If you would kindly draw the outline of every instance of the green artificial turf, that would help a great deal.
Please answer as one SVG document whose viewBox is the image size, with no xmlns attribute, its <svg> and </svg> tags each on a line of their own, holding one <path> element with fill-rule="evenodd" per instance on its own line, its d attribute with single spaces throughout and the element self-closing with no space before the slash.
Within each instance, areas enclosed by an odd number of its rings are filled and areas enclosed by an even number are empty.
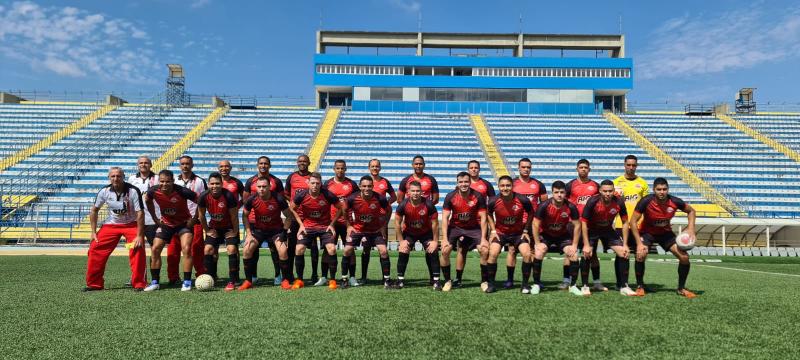
<svg viewBox="0 0 800 360">
<path fill-rule="evenodd" d="M 561 277 L 561 261 L 550 259 L 543 264 L 544 293 L 534 296 L 520 294 L 519 288 L 485 295 L 479 291 L 477 258 L 471 256 L 465 276 L 465 286 L 448 293 L 434 292 L 428 287 L 424 259 L 414 254 L 409 265 L 406 289 L 387 291 L 380 285 L 378 257 L 372 257 L 369 286 L 334 291 L 310 287 L 288 292 L 268 284 L 242 293 L 220 291 L 182 293 L 178 288 L 165 288 L 153 293 L 136 293 L 123 286 L 129 275 L 125 257 L 112 257 L 107 270 L 106 291 L 82 293 L 86 258 L 73 256 L 0 256 L 0 306 L 2 310 L 0 358 L 104 359 L 159 358 L 324 358 L 328 359 L 455 358 L 471 359 L 630 358 L 797 358 L 796 341 L 800 335 L 800 277 L 736 271 L 712 266 L 794 274 L 800 273 L 798 260 L 766 258 L 725 258 L 720 263 L 696 263 L 689 277 L 688 287 L 701 295 L 692 301 L 675 295 L 677 264 L 668 262 L 647 262 L 646 282 L 657 292 L 642 298 L 623 297 L 613 290 L 583 298 L 555 289 Z M 610 288 L 614 277 L 612 262 L 607 257 L 602 260 L 602 278 Z M 268 254 L 262 254 L 259 269 L 262 279 L 271 281 L 272 269 Z M 227 260 L 223 254 L 219 262 L 221 276 L 227 275 Z M 505 280 L 505 266 L 501 260 L 497 280 Z M 397 260 L 392 256 L 392 276 Z M 306 275 L 311 271 L 307 260 Z"/>
</svg>

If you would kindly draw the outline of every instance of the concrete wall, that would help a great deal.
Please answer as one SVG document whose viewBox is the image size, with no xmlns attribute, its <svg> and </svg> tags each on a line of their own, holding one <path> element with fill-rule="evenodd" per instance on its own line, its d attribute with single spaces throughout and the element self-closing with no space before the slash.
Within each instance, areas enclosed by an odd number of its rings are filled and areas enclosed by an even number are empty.
<svg viewBox="0 0 800 360">
<path fill-rule="evenodd" d="M 523 114 L 597 114 L 594 103 L 529 103 L 507 102 L 468 102 L 446 101 L 399 101 L 377 100 L 365 101 L 353 100 L 352 105 L 353 111 L 400 112 L 424 112 L 447 113 Z"/>
</svg>

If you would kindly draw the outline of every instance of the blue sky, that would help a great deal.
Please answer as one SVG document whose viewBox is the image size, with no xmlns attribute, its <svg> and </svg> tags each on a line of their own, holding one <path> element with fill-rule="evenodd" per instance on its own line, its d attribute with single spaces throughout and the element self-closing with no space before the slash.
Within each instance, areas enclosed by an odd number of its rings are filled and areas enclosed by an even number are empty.
<svg viewBox="0 0 800 360">
<path fill-rule="evenodd" d="M 237 1 L 205 0 L 102 1 L 90 0 L 77 2 L 0 0 L 0 89 L 71 91 L 116 91 L 152 94 L 162 89 L 166 72 L 165 63 L 182 63 L 187 73 L 187 89 L 193 93 L 240 94 L 313 97 L 312 62 L 317 28 L 335 30 L 417 31 L 421 11 L 423 31 L 450 32 L 507 32 L 548 33 L 619 33 L 621 15 L 627 55 L 633 58 L 636 70 L 634 88 L 628 99 L 638 102 L 697 102 L 730 101 L 739 87 L 757 87 L 757 101 L 799 103 L 800 63 L 800 3 L 789 1 L 624 1 L 539 1 L 507 0 L 485 1 L 381 0 Z"/>
</svg>

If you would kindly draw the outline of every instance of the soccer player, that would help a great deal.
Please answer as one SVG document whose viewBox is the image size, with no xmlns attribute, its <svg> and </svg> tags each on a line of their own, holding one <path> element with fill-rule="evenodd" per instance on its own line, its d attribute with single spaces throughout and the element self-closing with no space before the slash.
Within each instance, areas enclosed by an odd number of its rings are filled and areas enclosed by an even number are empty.
<svg viewBox="0 0 800 360">
<path fill-rule="evenodd" d="M 470 187 L 479 192 L 488 202 L 488 199 L 496 195 L 495 190 L 492 184 L 488 181 L 480 177 L 480 163 L 476 160 L 469 160 L 467 167 L 467 171 L 470 177 Z"/>
<path fill-rule="evenodd" d="M 200 195 L 198 202 L 198 215 L 199 221 L 206 235 L 204 243 L 204 266 L 216 281 L 219 246 L 224 243 L 227 251 L 229 264 L 229 281 L 224 291 L 232 291 L 239 280 L 239 263 L 238 248 L 239 242 L 238 203 L 236 195 L 223 187 L 223 179 L 220 173 L 214 172 L 209 175 L 208 183 L 209 188 Z M 210 216 L 210 222 L 206 217 L 206 211 Z"/>
<path fill-rule="evenodd" d="M 543 183 L 535 178 L 531 177 L 532 163 L 529 158 L 523 158 L 518 161 L 518 177 L 513 180 L 513 190 L 515 194 L 519 194 L 527 197 L 531 203 L 534 211 L 536 210 L 539 203 L 547 200 L 547 190 Z M 513 245 L 509 245 L 506 262 L 507 268 L 507 280 L 504 284 L 504 288 L 509 289 L 513 287 L 515 267 L 516 265 L 516 251 Z M 530 228 L 526 229 L 531 232 Z"/>
<path fill-rule="evenodd" d="M 124 181 L 124 174 L 122 169 L 118 167 L 111 167 L 108 176 L 110 184 L 102 188 L 98 193 L 90 213 L 91 240 L 88 255 L 85 291 L 103 290 L 104 286 L 104 272 L 108 258 L 116 247 L 122 237 L 125 237 L 128 250 L 129 260 L 132 275 L 131 280 L 134 291 L 142 291 L 146 285 L 145 278 L 145 266 L 146 260 L 145 247 L 143 242 L 144 230 L 144 219 L 142 198 L 139 189 Z M 97 228 L 99 210 L 105 203 L 108 208 L 108 216 L 98 233 Z"/>
<path fill-rule="evenodd" d="M 434 290 L 441 290 L 441 285 L 438 280 L 440 270 L 438 250 L 439 227 L 438 220 L 438 213 L 432 201 L 422 196 L 422 186 L 419 182 L 414 180 L 405 185 L 409 196 L 404 198 L 397 207 L 395 214 L 395 231 L 397 240 L 399 244 L 399 254 L 397 270 L 398 279 L 395 287 L 401 290 L 404 286 L 404 279 L 410 252 L 414 247 L 417 241 L 421 242 L 425 252 L 426 261 Z"/>
<path fill-rule="evenodd" d="M 310 173 L 308 169 L 310 165 L 310 158 L 305 154 L 300 154 L 296 161 L 297 170 L 288 176 L 285 183 L 285 197 L 289 203 L 301 192 L 308 190 L 308 184 Z M 322 281 L 318 280 L 317 266 L 319 257 L 319 248 L 316 240 L 313 240 L 310 245 L 310 250 L 312 270 L 312 275 L 311 277 L 312 283 L 322 283 L 324 286 L 324 277 Z M 289 258 L 291 265 L 294 261 L 296 250 L 296 245 L 298 240 L 297 233 L 299 227 L 298 223 L 294 223 L 294 217 L 292 217 L 292 226 L 288 234 Z"/>
<path fill-rule="evenodd" d="M 158 178 L 156 174 L 152 172 L 152 162 L 150 158 L 146 156 L 140 156 L 137 160 L 137 164 L 138 172 L 128 177 L 127 182 L 138 188 L 143 196 L 146 196 L 146 193 L 149 188 L 158 184 Z M 145 219 L 145 223 L 144 236 L 147 242 L 152 246 L 153 240 L 155 236 L 156 226 L 148 211 L 143 208 Z M 159 210 L 156 208 L 156 214 L 159 215 Z"/>
<path fill-rule="evenodd" d="M 344 258 L 354 253 L 354 248 L 363 242 L 365 246 L 376 247 L 379 253 L 384 285 L 385 290 L 392 287 L 390 276 L 390 263 L 386 243 L 386 239 L 383 232 L 389 215 L 387 211 L 389 204 L 385 197 L 379 195 L 373 191 L 374 183 L 372 176 L 363 176 L 359 182 L 359 192 L 349 196 L 346 201 L 347 217 L 347 234 L 344 252 Z M 346 279 L 342 281 L 343 286 L 348 286 Z"/>
<path fill-rule="evenodd" d="M 588 177 L 591 170 L 590 163 L 587 159 L 580 159 L 577 163 L 576 169 L 578 177 L 566 183 L 566 199 L 577 207 L 579 214 L 582 214 L 583 209 L 589 198 L 598 193 L 599 185 Z M 581 278 L 584 280 L 582 284 L 584 287 L 588 286 L 587 282 L 589 270 L 591 269 L 593 280 L 593 290 L 600 291 L 605 291 L 609 290 L 602 284 L 600 277 L 599 260 L 595 251 L 593 258 L 580 257 L 580 266 Z M 569 266 L 569 261 L 565 258 L 563 267 L 564 277 L 562 284 L 558 287 L 561 289 L 568 289 L 571 280 L 568 278 Z M 583 248 L 583 242 L 579 242 L 579 248 Z"/>
<path fill-rule="evenodd" d="M 143 291 L 154 291 L 159 289 L 160 271 L 162 262 L 160 256 L 164 246 L 173 240 L 173 235 L 177 235 L 178 239 L 182 244 L 181 249 L 183 257 L 183 278 L 182 291 L 190 291 L 192 286 L 191 278 L 192 260 L 190 252 L 194 226 L 197 222 L 197 213 L 191 214 L 188 202 L 197 200 L 197 194 L 193 191 L 175 184 L 173 172 L 168 170 L 162 170 L 159 174 L 159 185 L 150 188 L 147 193 L 146 204 L 148 210 L 155 221 L 157 226 L 154 242 L 151 248 L 151 259 L 150 264 L 152 282 Z M 155 203 L 160 208 L 161 216 L 157 217 L 155 213 Z"/>
<path fill-rule="evenodd" d="M 581 226 L 577 207 L 573 204 L 566 200 L 565 185 L 562 181 L 555 181 L 551 187 L 553 197 L 540 204 L 535 213 L 533 223 L 535 248 L 533 266 L 534 285 L 532 290 L 532 294 L 538 294 L 541 289 L 541 277 L 542 261 L 551 246 L 558 246 L 570 263 L 570 282 L 569 292 L 577 296 L 590 295 L 579 290 L 576 285 L 579 266 L 577 250 L 581 232 Z M 572 234 L 568 231 L 567 226 L 572 223 Z"/>
<path fill-rule="evenodd" d="M 675 241 L 676 237 L 671 228 L 671 220 L 678 209 L 688 214 L 688 223 L 685 231 L 690 237 L 695 237 L 695 227 L 696 211 L 681 199 L 669 194 L 669 186 L 667 180 L 663 178 L 656 178 L 653 183 L 654 194 L 649 195 L 640 200 L 633 213 L 623 230 L 623 238 L 628 233 L 624 230 L 630 230 L 637 244 L 636 254 L 635 271 L 637 286 L 636 294 L 643 297 L 646 293 L 644 282 L 645 262 L 649 251 L 649 247 L 655 243 L 659 244 L 665 251 L 670 251 L 679 260 L 678 271 L 678 281 L 677 294 L 689 298 L 693 298 L 697 295 L 685 288 L 685 284 L 690 270 L 689 254 L 678 248 Z M 641 225 L 637 226 L 639 219 L 642 219 Z"/>
<path fill-rule="evenodd" d="M 192 171 L 193 167 L 193 160 L 191 156 L 184 155 L 179 158 L 180 172 L 178 178 L 174 181 L 175 185 L 181 186 L 195 192 L 197 199 L 201 193 L 207 190 L 207 184 L 205 180 L 197 175 Z M 198 222 L 194 222 L 193 237 L 189 254 L 192 256 L 192 263 L 194 267 L 196 276 L 207 273 L 204 264 L 204 245 L 202 227 Z M 177 283 L 179 277 L 178 268 L 179 259 L 182 252 L 182 245 L 180 241 L 170 241 L 167 250 L 167 270 L 170 283 Z M 197 203 L 191 199 L 188 203 L 190 213 L 193 217 L 197 218 Z"/>
<path fill-rule="evenodd" d="M 382 231 L 384 239 L 388 239 L 388 216 L 392 211 L 391 206 L 397 199 L 395 191 L 388 179 L 380 176 L 381 166 L 381 162 L 377 159 L 371 159 L 368 165 L 370 175 L 373 181 L 373 191 L 380 197 L 387 199 L 387 206 L 386 208 L 387 220 Z M 361 284 L 366 284 L 368 280 L 367 278 L 368 268 L 370 260 L 370 253 L 371 247 L 369 243 L 365 241 L 362 245 L 361 270 Z"/>
<path fill-rule="evenodd" d="M 348 197 L 359 189 L 359 185 L 346 176 L 347 167 L 345 161 L 340 159 L 334 162 L 334 176 L 325 182 L 324 187 L 329 192 L 338 198 L 341 206 L 331 208 L 332 218 L 340 207 L 344 207 Z M 351 251 L 342 257 L 341 268 L 342 283 L 350 282 L 344 286 L 357 286 L 359 285 L 355 277 L 355 271 L 356 267 L 355 260 L 355 253 Z M 342 244 L 347 243 L 347 222 L 344 216 L 340 216 L 334 226 L 335 231 L 333 240 L 335 244 L 341 239 Z M 322 268 L 322 278 L 326 276 L 326 270 Z M 320 286 L 324 284 L 315 284 L 315 286 Z"/>
<path fill-rule="evenodd" d="M 337 220 L 342 214 L 341 204 L 338 198 L 322 187 L 321 175 L 317 172 L 309 173 L 308 190 L 299 192 L 289 204 L 289 208 L 298 226 L 297 237 L 297 245 L 295 257 L 295 265 L 297 276 L 292 286 L 293 290 L 304 287 L 303 274 L 305 263 L 304 253 L 306 248 L 317 239 L 325 248 L 322 261 L 329 269 L 328 288 L 334 290 L 338 287 L 335 278 L 337 265 L 336 244 L 333 236 L 335 232 L 334 226 Z M 338 208 L 333 217 L 331 214 L 334 207 Z"/>
<path fill-rule="evenodd" d="M 583 251 L 584 259 L 597 257 L 594 253 L 598 243 L 602 241 L 604 248 L 613 250 L 616 255 L 614 263 L 616 279 L 616 287 L 622 295 L 631 296 L 636 294 L 627 284 L 629 268 L 629 248 L 623 244 L 621 237 L 613 228 L 614 220 L 618 215 L 623 223 L 628 221 L 627 211 L 623 199 L 614 193 L 614 183 L 610 180 L 604 180 L 600 185 L 599 194 L 592 196 L 586 203 L 581 212 L 581 228 L 583 240 Z M 582 271 L 581 274 L 584 285 L 582 292 L 590 291 L 586 286 L 589 274 Z"/>
<path fill-rule="evenodd" d="M 270 173 L 271 165 L 271 159 L 266 156 L 262 156 L 257 159 L 257 174 L 249 178 L 244 185 L 243 197 L 243 201 L 257 193 L 257 188 L 256 184 L 259 179 L 265 179 L 269 181 L 269 189 L 272 194 L 281 193 L 285 192 L 283 183 L 276 177 Z M 270 247 L 270 253 L 273 264 L 274 272 L 274 285 L 280 285 L 282 279 L 279 264 L 278 250 L 274 248 Z M 255 251 L 253 255 L 252 267 L 251 271 L 253 276 L 250 280 L 255 283 L 257 279 L 257 267 L 259 256 L 259 251 Z M 255 220 L 252 214 L 248 220 L 252 224 Z M 273 242 L 267 242 L 267 244 L 276 244 Z"/>
<path fill-rule="evenodd" d="M 485 267 L 488 254 L 489 243 L 486 238 L 487 225 L 486 210 L 487 201 L 481 193 L 471 188 L 471 178 L 468 172 L 460 172 L 457 176 L 457 186 L 455 190 L 447 194 L 443 203 L 442 228 L 442 242 L 440 263 L 445 282 L 442 288 L 443 291 L 449 291 L 454 285 L 451 280 L 450 265 L 450 252 L 457 247 L 456 278 L 456 286 L 460 285 L 462 278 L 467 252 L 478 248 L 480 256 L 481 267 Z"/>
<path fill-rule="evenodd" d="M 264 242 L 268 242 L 270 249 L 275 248 L 279 259 L 279 267 L 282 279 L 280 284 L 281 288 L 287 290 L 291 288 L 292 275 L 288 254 L 288 242 L 286 236 L 292 214 L 288 209 L 288 204 L 284 197 L 282 192 L 272 192 L 270 189 L 272 185 L 266 177 L 255 180 L 256 192 L 246 200 L 243 206 L 242 218 L 245 227 L 246 239 L 243 251 L 243 259 L 245 275 L 245 280 L 238 289 L 243 291 L 253 287 L 252 279 L 254 278 L 257 259 L 255 255 Z M 285 216 L 285 220 L 281 221 L 281 214 Z"/>
<path fill-rule="evenodd" d="M 422 197 L 431 201 L 435 206 L 439 201 L 439 190 L 437 181 L 434 177 L 425 173 L 425 159 L 420 155 L 416 155 L 412 161 L 412 166 L 415 172 L 401 180 L 397 194 L 397 198 L 398 202 L 402 202 L 404 199 L 407 192 L 409 191 L 407 187 L 410 182 L 415 181 L 420 184 L 422 192 Z"/>
<path fill-rule="evenodd" d="M 218 171 L 221 177 L 222 181 L 222 187 L 232 193 L 236 198 L 238 206 L 241 206 L 244 200 L 243 195 L 245 189 L 243 183 L 237 178 L 231 175 L 232 166 L 230 160 L 221 160 L 218 164 Z"/>
<path fill-rule="evenodd" d="M 487 219 L 491 233 L 488 241 L 490 242 L 486 266 L 481 265 L 481 275 L 482 279 L 481 290 L 487 293 L 495 292 L 495 278 L 497 270 L 497 259 L 503 247 L 507 245 L 515 247 L 523 256 L 523 264 L 522 268 L 523 280 L 521 291 L 524 294 L 531 294 L 531 288 L 528 284 L 531 271 L 531 254 L 529 230 L 532 217 L 533 206 L 528 198 L 513 191 L 513 181 L 510 176 L 504 175 L 499 178 L 498 183 L 499 195 L 490 199 L 487 206 Z"/>
<path fill-rule="evenodd" d="M 633 214 L 635 207 L 639 201 L 649 194 L 649 187 L 646 181 L 636 174 L 638 167 L 638 159 L 635 155 L 629 154 L 624 159 L 624 174 L 618 177 L 614 180 L 615 190 L 616 194 L 624 199 L 627 213 Z M 635 239 L 631 233 L 629 227 L 627 236 L 622 234 L 624 223 L 619 220 L 615 220 L 615 227 L 624 239 L 627 239 L 625 244 L 630 250 L 635 251 L 636 247 Z M 628 277 L 624 281 L 628 283 Z"/>
</svg>

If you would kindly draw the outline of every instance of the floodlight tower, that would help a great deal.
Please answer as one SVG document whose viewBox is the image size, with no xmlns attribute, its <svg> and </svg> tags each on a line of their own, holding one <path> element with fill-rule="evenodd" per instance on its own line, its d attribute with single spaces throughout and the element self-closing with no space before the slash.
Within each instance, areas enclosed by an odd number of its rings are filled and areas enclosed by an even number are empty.
<svg viewBox="0 0 800 360">
<path fill-rule="evenodd" d="M 171 106 L 183 106 L 187 105 L 187 96 L 185 90 L 185 76 L 183 68 L 180 64 L 167 64 L 169 74 L 166 83 L 166 103 Z"/>
</svg>

